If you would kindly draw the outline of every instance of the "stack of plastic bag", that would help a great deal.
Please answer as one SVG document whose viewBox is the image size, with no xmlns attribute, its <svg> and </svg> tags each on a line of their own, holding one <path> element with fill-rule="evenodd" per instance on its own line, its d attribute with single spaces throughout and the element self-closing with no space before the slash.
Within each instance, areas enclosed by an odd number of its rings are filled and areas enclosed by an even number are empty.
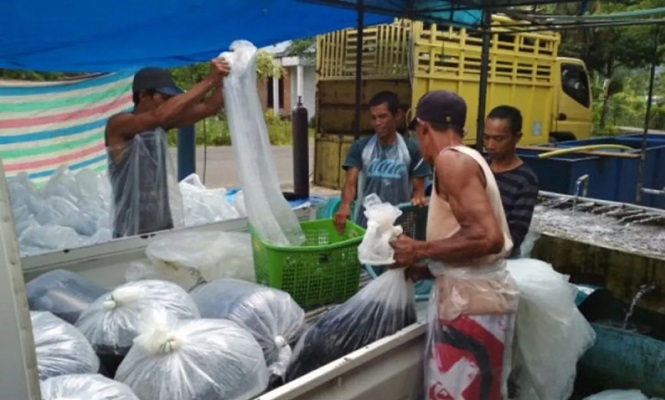
<svg viewBox="0 0 665 400">
<path fill-rule="evenodd" d="M 430 263 L 430 268 L 435 273 L 436 279 L 428 314 L 429 329 L 425 360 L 425 390 L 429 393 L 448 393 L 449 398 L 460 399 L 496 399 L 507 398 L 507 382 L 511 367 L 511 351 L 515 313 L 518 303 L 518 292 L 514 281 L 502 263 L 486 267 L 450 268 Z"/>
<path fill-rule="evenodd" d="M 146 279 L 159 279 L 171 281 L 188 290 L 203 283 L 225 278 L 235 278 L 254 282 L 254 270 L 251 238 L 248 233 L 240 232 L 177 232 L 156 239 L 147 246 L 146 255 L 151 264 L 132 264 L 125 275 L 126 280 L 131 281 Z"/>
<path fill-rule="evenodd" d="M 214 281 L 201 286 L 191 293 L 203 318 L 219 318 L 231 320 L 250 332 L 256 339 L 262 348 L 271 373 L 282 378 L 285 373 L 292 354 L 291 345 L 295 344 L 305 327 L 304 312 L 287 292 L 252 283 L 229 279 Z"/>
<path fill-rule="evenodd" d="M 85 373 L 97 373 L 99 369 L 99 359 L 84 335 L 73 326 L 48 312 L 30 312 L 39 376 L 40 380 L 62 375 Z"/>
<path fill-rule="evenodd" d="M 391 265 L 395 263 L 393 257 L 394 251 L 389 242 L 404 232 L 401 226 L 393 226 L 398 218 L 402 213 L 400 209 L 389 203 L 383 203 L 377 194 L 372 193 L 365 198 L 363 203 L 365 209 L 364 213 L 367 219 L 367 229 L 361 243 L 358 248 L 358 257 L 360 262 L 365 265 L 372 265 L 376 266 L 385 265 Z"/>
<path fill-rule="evenodd" d="M 144 315 L 144 325 L 132 348 L 118 369 L 116 379 L 128 385 L 141 400 L 244 400 L 252 398 L 263 392 L 268 384 L 268 372 L 261 348 L 254 338 L 246 331 L 231 321 L 210 319 L 190 320 L 179 320 L 172 314 L 162 309 L 157 308 Z"/>
<path fill-rule="evenodd" d="M 385 272 L 347 301 L 325 313 L 314 325 L 307 329 L 295 347 L 293 356 L 286 375 L 286 380 L 291 381 L 316 369 L 380 339 L 393 334 L 415 322 L 417 318 L 415 308 L 413 284 L 406 280 L 402 269 L 394 269 Z"/>
<path fill-rule="evenodd" d="M 248 41 L 237 41 L 231 44 L 231 51 L 220 54 L 230 63 L 231 71 L 224 83 L 224 100 L 237 167 L 250 223 L 262 239 L 277 245 L 301 245 L 305 238 L 297 218 L 282 194 L 262 109 L 256 88 L 257 77 L 255 64 L 257 48 Z"/>
<path fill-rule="evenodd" d="M 508 269 L 515 280 L 520 292 L 520 299 L 516 322 L 516 333 L 515 352 L 513 360 L 514 377 L 518 390 L 520 399 L 531 400 L 567 399 L 572 395 L 576 373 L 576 366 L 579 359 L 595 342 L 595 331 L 575 306 L 576 287 L 568 282 L 568 278 L 554 271 L 551 265 L 536 259 L 508 260 Z"/>
<path fill-rule="evenodd" d="M 139 400 L 127 385 L 104 377 L 97 374 L 77 374 L 75 375 L 65 375 L 52 378 L 46 380 L 41 383 L 41 388 L 42 400 Z"/>
<path fill-rule="evenodd" d="M 65 270 L 53 270 L 37 277 L 26 284 L 26 289 L 29 307 L 33 311 L 48 311 L 74 325 L 82 312 L 93 302 L 108 290 L 73 272 Z"/>
<path fill-rule="evenodd" d="M 191 174 L 179 183 L 180 190 L 182 194 L 184 207 L 185 219 L 185 225 L 190 226 L 194 226 L 240 218 L 241 214 L 230 205 L 226 199 L 226 190 L 222 188 L 218 189 L 210 190 L 205 187 L 196 174 Z"/>
<path fill-rule="evenodd" d="M 99 356 L 104 366 L 110 375 L 114 374 L 117 366 L 132 346 L 134 339 L 138 336 L 142 316 L 145 311 L 159 307 L 163 307 L 180 319 L 194 319 L 199 318 L 200 314 L 194 302 L 186 291 L 174 283 L 156 280 L 144 280 L 124 284 L 98 299 L 81 314 L 76 326 L 87 338 Z"/>
</svg>

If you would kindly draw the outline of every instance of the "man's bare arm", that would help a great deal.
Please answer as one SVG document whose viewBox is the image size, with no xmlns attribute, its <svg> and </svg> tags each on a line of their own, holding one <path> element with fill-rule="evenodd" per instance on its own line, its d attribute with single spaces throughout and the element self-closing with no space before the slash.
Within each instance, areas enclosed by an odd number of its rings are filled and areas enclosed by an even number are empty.
<svg viewBox="0 0 665 400">
<path fill-rule="evenodd" d="M 426 204 L 425 197 L 425 178 L 422 177 L 412 178 L 413 193 L 412 194 L 412 205 L 423 206 Z"/>
<path fill-rule="evenodd" d="M 204 102 L 197 103 L 188 108 L 180 115 L 176 119 L 171 126 L 166 127 L 165 129 L 178 128 L 189 126 L 203 119 L 217 114 L 223 106 L 223 88 L 219 85 L 207 98 Z"/>
<path fill-rule="evenodd" d="M 503 246 L 503 234 L 494 213 L 485 190 L 485 182 L 480 167 L 472 158 L 455 151 L 447 151 L 437 158 L 435 166 L 437 181 L 437 190 L 440 195 L 447 195 L 451 210 L 460 225 L 459 231 L 449 238 L 437 241 L 423 242 L 417 242 L 414 249 L 420 259 L 429 259 L 447 262 L 456 262 L 491 254 L 499 252 Z"/>
<path fill-rule="evenodd" d="M 351 214 L 350 206 L 356 195 L 358 175 L 359 175 L 359 169 L 355 167 L 349 167 L 346 171 L 346 178 L 344 186 L 342 190 L 340 207 L 333 217 L 334 224 L 339 233 L 344 231 L 346 224 L 346 220 L 350 218 Z"/>
</svg>

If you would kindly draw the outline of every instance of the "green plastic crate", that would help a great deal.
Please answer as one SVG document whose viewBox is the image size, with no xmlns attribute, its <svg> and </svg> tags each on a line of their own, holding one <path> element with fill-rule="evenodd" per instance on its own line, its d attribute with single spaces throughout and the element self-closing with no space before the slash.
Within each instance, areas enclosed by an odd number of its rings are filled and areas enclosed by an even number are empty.
<svg viewBox="0 0 665 400">
<path fill-rule="evenodd" d="M 361 267 L 357 257 L 357 250 L 365 231 L 352 222 L 347 222 L 344 234 L 340 235 L 334 227 L 332 219 L 321 219 L 300 223 L 306 237 L 306 243 L 301 246 L 290 247 L 273 245 L 260 240 L 251 227 L 256 282 L 288 292 L 300 306 L 307 309 L 345 301 L 358 291 Z"/>
</svg>

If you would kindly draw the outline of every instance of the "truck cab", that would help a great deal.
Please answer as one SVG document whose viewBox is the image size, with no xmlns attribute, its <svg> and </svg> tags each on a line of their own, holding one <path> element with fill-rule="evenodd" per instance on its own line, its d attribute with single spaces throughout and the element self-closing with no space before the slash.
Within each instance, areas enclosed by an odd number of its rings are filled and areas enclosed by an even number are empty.
<svg viewBox="0 0 665 400">
<path fill-rule="evenodd" d="M 550 141 L 576 140 L 590 138 L 592 130 L 592 97 L 590 81 L 587 69 L 583 61 L 579 59 L 558 57 L 553 71 L 555 92 L 554 94 L 550 137 Z"/>
</svg>

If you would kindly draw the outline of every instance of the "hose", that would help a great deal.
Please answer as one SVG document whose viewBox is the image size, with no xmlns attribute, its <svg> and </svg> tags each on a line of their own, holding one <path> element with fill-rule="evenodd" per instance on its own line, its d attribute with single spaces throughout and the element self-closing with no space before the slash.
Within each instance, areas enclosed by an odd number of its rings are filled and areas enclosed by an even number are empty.
<svg viewBox="0 0 665 400">
<path fill-rule="evenodd" d="M 631 147 L 623 145 L 613 144 L 598 144 L 594 145 L 589 145 L 567 148 L 559 149 L 539 154 L 537 158 L 544 159 L 559 155 L 584 151 L 588 150 L 603 149 L 617 149 L 631 151 L 635 151 L 635 149 Z"/>
</svg>

